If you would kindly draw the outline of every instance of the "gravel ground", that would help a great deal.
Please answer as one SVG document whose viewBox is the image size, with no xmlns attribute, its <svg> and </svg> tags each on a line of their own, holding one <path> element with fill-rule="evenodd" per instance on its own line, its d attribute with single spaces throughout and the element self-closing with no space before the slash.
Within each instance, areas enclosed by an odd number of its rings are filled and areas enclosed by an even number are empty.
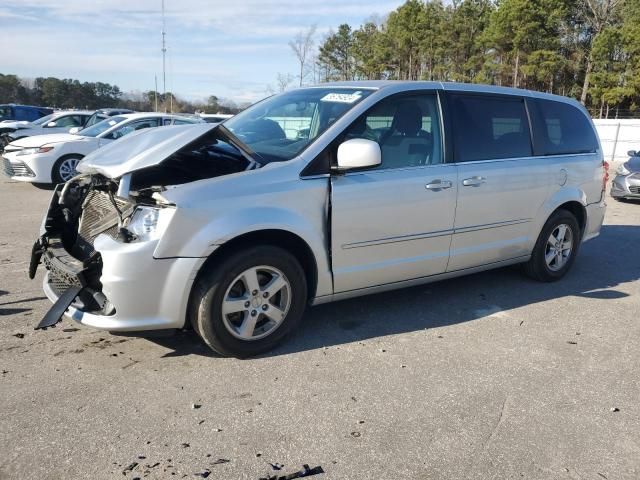
<svg viewBox="0 0 640 480">
<path fill-rule="evenodd" d="M 214 478 L 255 480 L 290 475 L 306 466 L 323 468 L 317 479 L 516 479 L 640 479 L 640 204 L 610 201 L 602 236 L 584 245 L 572 272 L 561 282 L 543 285 L 527 279 L 515 267 L 310 309 L 301 329 L 282 348 L 256 359 L 243 360 L 215 358 L 192 333 L 153 339 L 120 337 L 78 326 L 67 320 L 47 332 L 32 330 L 50 306 L 41 291 L 42 267 L 35 282 L 27 279 L 28 254 L 51 192 L 0 178 L 0 205 L 4 206 L 0 224 L 0 479 Z"/>
</svg>

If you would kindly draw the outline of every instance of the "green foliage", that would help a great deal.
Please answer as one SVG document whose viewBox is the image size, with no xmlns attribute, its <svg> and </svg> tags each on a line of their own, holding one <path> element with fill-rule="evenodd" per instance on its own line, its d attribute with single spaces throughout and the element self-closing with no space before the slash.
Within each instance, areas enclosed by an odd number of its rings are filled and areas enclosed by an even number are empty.
<svg viewBox="0 0 640 480">
<path fill-rule="evenodd" d="M 512 86 L 572 96 L 582 100 L 596 112 L 603 103 L 612 107 L 633 108 L 640 105 L 640 0 L 450 0 L 407 0 L 380 23 L 369 21 L 357 28 L 345 24 L 325 38 L 319 49 L 318 64 L 322 80 L 373 79 L 396 79 L 473 82 Z"/>
<path fill-rule="evenodd" d="M 71 79 L 59 79 L 54 77 L 38 78 L 31 80 L 21 79 L 15 75 L 5 75 L 0 73 L 0 103 L 16 103 L 40 105 L 57 108 L 70 108 L 93 109 L 113 107 L 127 108 L 138 111 L 155 111 L 157 99 L 158 111 L 188 112 L 192 113 L 197 110 L 206 113 L 227 113 L 236 114 L 240 109 L 233 102 L 222 100 L 214 95 L 210 96 L 206 102 L 189 102 L 178 98 L 170 92 L 163 94 L 159 92 L 149 91 L 142 93 L 124 95 L 118 86 L 100 82 L 82 82 Z"/>
</svg>

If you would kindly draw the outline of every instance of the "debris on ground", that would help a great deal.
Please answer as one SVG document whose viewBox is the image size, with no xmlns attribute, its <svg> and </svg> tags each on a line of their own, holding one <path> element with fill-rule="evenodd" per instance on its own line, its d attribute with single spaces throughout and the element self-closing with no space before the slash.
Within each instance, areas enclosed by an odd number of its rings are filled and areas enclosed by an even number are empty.
<svg viewBox="0 0 640 480">
<path fill-rule="evenodd" d="M 138 465 L 138 462 L 133 462 L 130 464 L 122 470 L 123 475 L 125 475 L 129 472 L 133 471 Z"/>
<path fill-rule="evenodd" d="M 308 477 L 314 475 L 325 473 L 321 466 L 310 468 L 308 464 L 303 465 L 303 470 L 286 475 L 282 476 L 276 476 L 262 477 L 258 480 L 292 480 L 297 478 L 301 478 Z"/>
<path fill-rule="evenodd" d="M 213 462 L 212 463 L 213 465 L 229 463 L 231 461 L 228 459 L 220 458 Z"/>
<path fill-rule="evenodd" d="M 618 412 L 620 411 L 618 407 L 613 407 L 609 410 L 612 412 Z"/>
<path fill-rule="evenodd" d="M 20 339 L 24 338 L 25 334 L 21 333 L 15 333 L 17 334 L 13 334 L 13 336 Z"/>
</svg>

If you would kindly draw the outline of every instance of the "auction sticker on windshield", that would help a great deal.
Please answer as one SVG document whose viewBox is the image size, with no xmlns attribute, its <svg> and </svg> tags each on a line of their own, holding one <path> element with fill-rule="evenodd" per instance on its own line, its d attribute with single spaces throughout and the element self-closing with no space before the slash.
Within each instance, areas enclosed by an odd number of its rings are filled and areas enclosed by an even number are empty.
<svg viewBox="0 0 640 480">
<path fill-rule="evenodd" d="M 351 94 L 339 93 L 330 93 L 321 98 L 320 101 L 326 102 L 349 103 L 347 104 L 353 103 L 361 99 L 361 91 L 357 91 Z"/>
</svg>

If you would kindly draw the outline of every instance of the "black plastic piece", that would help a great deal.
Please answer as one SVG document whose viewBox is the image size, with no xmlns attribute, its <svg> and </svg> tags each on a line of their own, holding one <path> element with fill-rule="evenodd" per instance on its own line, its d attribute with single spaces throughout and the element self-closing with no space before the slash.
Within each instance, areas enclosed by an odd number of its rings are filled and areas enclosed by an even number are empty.
<svg viewBox="0 0 640 480">
<path fill-rule="evenodd" d="M 35 330 L 49 327 L 54 325 L 59 322 L 67 309 L 84 288 L 80 286 L 71 286 L 60 296 L 56 302 L 50 309 L 41 321 L 35 328 Z"/>
<path fill-rule="evenodd" d="M 44 248 L 42 240 L 40 238 L 33 243 L 28 273 L 30 279 L 34 279 L 35 275 L 43 253 L 44 253 Z"/>
</svg>

